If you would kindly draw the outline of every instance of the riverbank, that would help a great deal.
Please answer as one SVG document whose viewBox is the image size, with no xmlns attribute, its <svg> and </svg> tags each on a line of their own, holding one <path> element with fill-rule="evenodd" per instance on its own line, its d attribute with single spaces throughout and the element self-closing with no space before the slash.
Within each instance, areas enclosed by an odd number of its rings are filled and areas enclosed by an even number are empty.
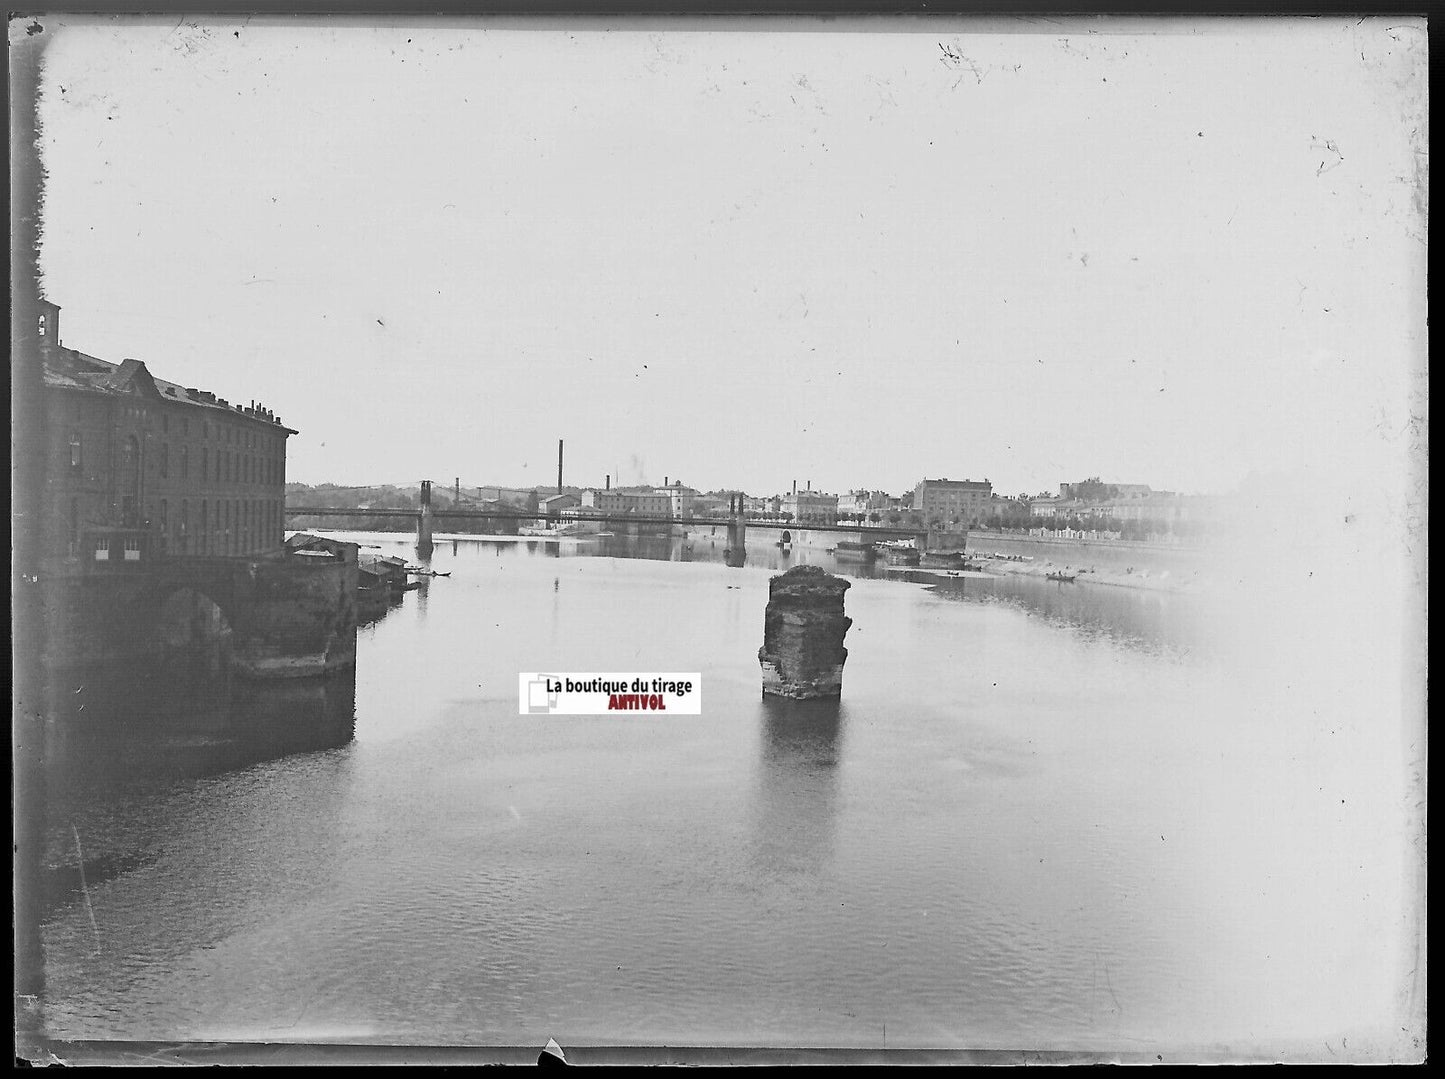
<svg viewBox="0 0 1445 1079">
<path fill-rule="evenodd" d="M 1147 568 L 1135 569 L 1131 567 L 1121 569 L 1047 560 L 1021 561 L 975 553 L 970 553 L 970 560 L 991 575 L 1010 575 L 1044 577 L 1056 573 L 1076 575 L 1072 583 L 1196 594 L 1206 589 L 1207 579 L 1198 569 L 1179 575 L 1168 569 L 1152 572 Z"/>
<path fill-rule="evenodd" d="M 974 532 L 969 535 L 969 560 L 989 573 L 1046 577 L 1050 573 L 1077 574 L 1075 583 L 1148 590 L 1193 593 L 1205 589 L 1211 577 L 1205 551 L 1194 547 L 1078 541 Z"/>
</svg>

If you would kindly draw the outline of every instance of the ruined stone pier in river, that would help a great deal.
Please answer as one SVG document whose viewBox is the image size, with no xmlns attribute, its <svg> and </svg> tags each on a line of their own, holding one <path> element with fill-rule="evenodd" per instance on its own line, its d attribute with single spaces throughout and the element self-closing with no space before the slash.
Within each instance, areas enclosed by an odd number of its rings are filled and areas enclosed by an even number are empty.
<svg viewBox="0 0 1445 1079">
<path fill-rule="evenodd" d="M 817 567 L 804 564 L 772 578 L 764 628 L 764 642 L 759 651 L 764 694 L 798 699 L 840 697 L 843 667 L 848 653 L 842 641 L 853 620 L 844 615 L 844 595 L 850 583 Z"/>
</svg>

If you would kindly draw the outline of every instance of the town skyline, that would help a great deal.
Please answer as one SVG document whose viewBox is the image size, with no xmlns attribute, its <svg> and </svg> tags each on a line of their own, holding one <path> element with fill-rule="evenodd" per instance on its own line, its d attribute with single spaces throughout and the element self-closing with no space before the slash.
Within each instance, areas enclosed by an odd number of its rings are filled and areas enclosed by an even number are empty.
<svg viewBox="0 0 1445 1079">
<path fill-rule="evenodd" d="M 780 489 L 793 479 L 836 491 L 866 481 L 894 492 L 926 475 L 982 479 L 1015 494 L 1094 474 L 1186 493 L 1227 493 L 1250 475 L 1317 469 L 1350 485 L 1386 482 L 1394 499 L 1407 483 L 1407 428 L 1423 362 L 1423 224 L 1416 141 L 1398 95 L 1423 69 L 1423 34 L 1398 20 L 1068 20 L 1045 31 L 1023 21 L 926 20 L 898 33 L 636 31 L 429 23 L 56 20 L 41 85 L 41 153 L 47 170 L 41 260 L 45 296 L 66 310 L 65 345 L 114 362 L 135 356 L 159 377 L 271 402 L 293 428 L 289 478 L 308 483 L 406 482 L 468 473 L 546 486 L 558 437 L 572 450 L 567 474 L 626 484 L 679 476 L 698 488 Z"/>
</svg>

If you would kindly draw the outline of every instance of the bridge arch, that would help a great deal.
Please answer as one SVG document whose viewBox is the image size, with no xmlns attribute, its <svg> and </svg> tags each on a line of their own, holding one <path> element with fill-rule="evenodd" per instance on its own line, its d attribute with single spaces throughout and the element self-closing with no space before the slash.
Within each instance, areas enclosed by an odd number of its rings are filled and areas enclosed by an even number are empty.
<svg viewBox="0 0 1445 1079">
<path fill-rule="evenodd" d="M 232 619 L 228 617 L 223 607 L 205 591 L 187 584 L 179 584 L 157 592 L 153 627 L 157 643 L 167 649 L 173 649 L 216 644 L 229 641 L 233 633 Z"/>
</svg>

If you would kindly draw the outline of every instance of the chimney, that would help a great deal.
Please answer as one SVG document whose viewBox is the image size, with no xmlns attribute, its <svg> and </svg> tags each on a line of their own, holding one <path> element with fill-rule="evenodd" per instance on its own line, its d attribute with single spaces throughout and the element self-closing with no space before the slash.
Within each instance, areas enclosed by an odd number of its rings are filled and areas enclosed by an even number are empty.
<svg viewBox="0 0 1445 1079">
<path fill-rule="evenodd" d="M 664 487 L 669 486 L 669 477 L 665 475 L 664 480 Z"/>
<path fill-rule="evenodd" d="M 610 491 L 610 473 L 605 478 L 605 489 Z"/>
<path fill-rule="evenodd" d="M 795 479 L 792 485 L 792 492 L 795 496 L 797 493 L 797 484 Z"/>
<path fill-rule="evenodd" d="M 560 496 L 562 492 L 563 474 L 563 440 L 559 439 L 558 448 L 558 463 L 557 486 L 557 492 Z"/>
</svg>

